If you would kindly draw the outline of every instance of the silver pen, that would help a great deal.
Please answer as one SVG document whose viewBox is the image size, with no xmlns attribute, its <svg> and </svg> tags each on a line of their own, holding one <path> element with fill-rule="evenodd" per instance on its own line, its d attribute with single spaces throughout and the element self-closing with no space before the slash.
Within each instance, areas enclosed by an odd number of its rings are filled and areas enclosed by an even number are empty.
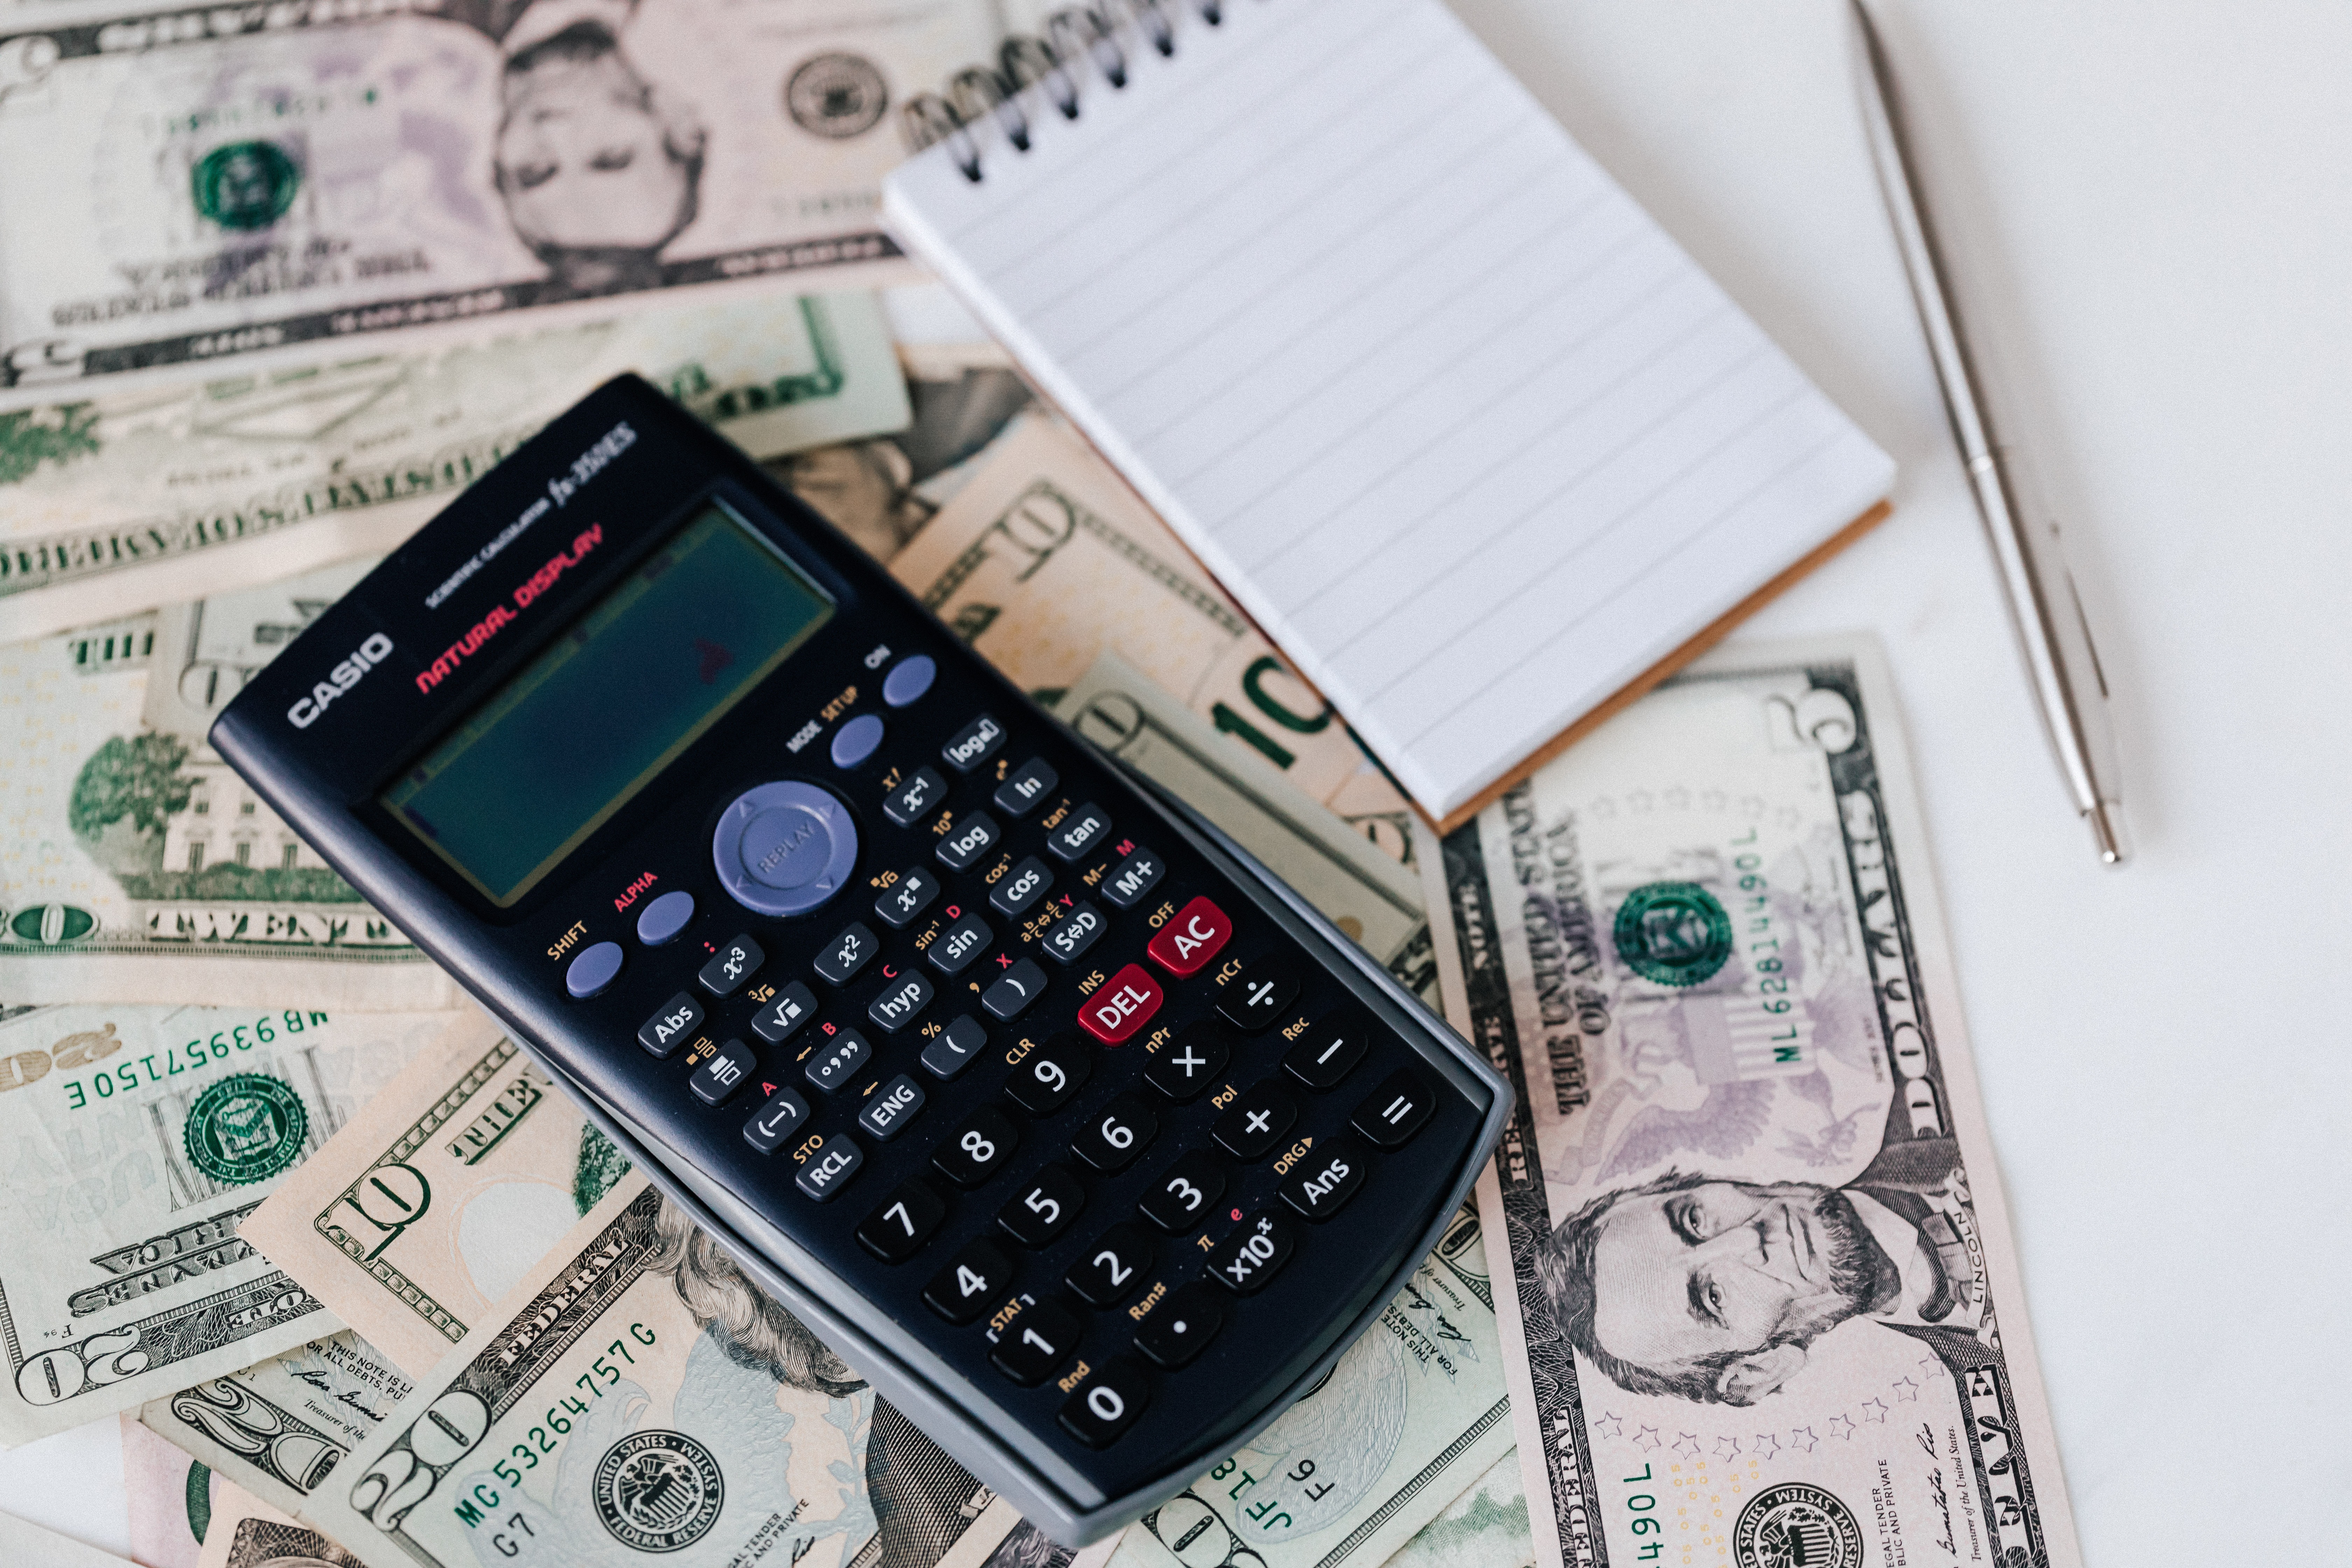
<svg viewBox="0 0 2352 1568">
<path fill-rule="evenodd" d="M 1961 457 L 1992 547 L 2030 677 L 2066 786 L 2091 829 L 2102 861 L 2119 865 L 2129 852 L 2122 820 L 2117 761 L 2106 704 L 2106 686 L 2074 586 L 2063 557 L 2054 521 L 2030 520 L 2012 471 L 1995 436 L 1951 301 L 1941 259 L 1922 210 L 1922 195 L 1897 114 L 1895 89 L 1884 45 L 1861 0 L 1850 0 L 1859 35 L 1857 74 L 1864 130 Z"/>
</svg>

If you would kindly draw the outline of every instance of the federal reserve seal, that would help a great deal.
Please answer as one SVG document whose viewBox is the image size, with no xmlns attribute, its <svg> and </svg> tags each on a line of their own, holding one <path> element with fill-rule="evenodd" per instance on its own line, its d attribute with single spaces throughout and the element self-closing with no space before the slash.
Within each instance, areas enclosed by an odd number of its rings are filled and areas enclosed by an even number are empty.
<svg viewBox="0 0 2352 1568">
<path fill-rule="evenodd" d="M 1864 1560 L 1864 1536 L 1855 1516 L 1836 1496 L 1818 1487 L 1802 1483 L 1782 1483 L 1760 1490 L 1740 1512 L 1732 1539 L 1733 1559 L 1739 1568 L 1859 1568 Z"/>
<path fill-rule="evenodd" d="M 1620 956 L 1639 975 L 1659 984 L 1679 988 L 1696 984 L 1717 973 L 1730 956 L 1733 943 L 1731 921 L 1717 897 L 1696 883 L 1675 881 L 1644 884 L 1629 893 L 1616 913 L 1612 935 Z"/>
<path fill-rule="evenodd" d="M 881 119 L 888 104 L 888 87 L 877 68 L 864 57 L 847 52 L 829 52 L 812 57 L 795 68 L 784 87 L 784 104 L 794 123 L 815 135 L 839 140 L 851 139 L 873 128 Z"/>
<path fill-rule="evenodd" d="M 667 1552 L 691 1545 L 709 1531 L 720 1512 L 725 1490 L 719 1465 L 708 1447 L 680 1432 L 653 1428 L 623 1438 L 608 1448 L 597 1464 L 592 1490 L 597 1512 L 609 1532 L 625 1544 L 642 1552 Z"/>
<path fill-rule="evenodd" d="M 301 180 L 294 159 L 274 142 L 256 140 L 224 144 L 205 154 L 194 167 L 192 178 L 194 203 L 200 216 L 231 231 L 252 231 L 275 223 L 290 206 Z"/>
<path fill-rule="evenodd" d="M 184 1149 L 191 1163 L 213 1180 L 232 1184 L 248 1184 L 276 1176 L 300 1157 L 307 1131 L 307 1111 L 293 1087 L 279 1079 L 258 1073 L 239 1073 L 204 1089 L 191 1106 L 184 1130 Z"/>
</svg>

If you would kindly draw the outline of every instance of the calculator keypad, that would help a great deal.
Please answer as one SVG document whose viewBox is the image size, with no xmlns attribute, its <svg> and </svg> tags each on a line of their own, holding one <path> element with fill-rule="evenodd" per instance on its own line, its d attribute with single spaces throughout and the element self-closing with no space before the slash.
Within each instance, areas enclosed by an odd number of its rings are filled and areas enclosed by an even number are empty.
<svg viewBox="0 0 2352 1568">
<path fill-rule="evenodd" d="M 742 1152 L 791 1176 L 785 1200 L 826 1205 L 863 1178 L 883 1189 L 856 1201 L 855 1252 L 921 1300 L 947 1334 L 971 1335 L 1013 1389 L 1042 1391 L 1064 1432 L 1093 1448 L 1113 1446 L 1150 1408 L 1159 1382 L 1181 1379 L 1219 1338 L 1231 1339 L 1298 1251 L 1348 1227 L 1332 1224 L 1432 1115 L 1435 1095 L 1356 1010 L 1320 1002 L 1302 1015 L 1299 963 L 1228 889 L 1194 888 L 1157 851 L 1119 837 L 1116 797 L 1078 798 L 1046 758 L 1006 748 L 1021 740 L 992 715 L 967 713 L 927 763 L 889 754 L 915 721 L 895 720 L 872 762 L 883 777 L 866 798 L 899 833 L 875 846 L 869 882 L 832 934 L 778 963 L 749 933 L 700 948 L 688 983 L 643 1023 L 637 1041 L 656 1059 L 684 1052 L 693 1100 L 733 1108 Z M 746 1082 L 765 1098 L 746 1112 L 737 1094 Z"/>
</svg>

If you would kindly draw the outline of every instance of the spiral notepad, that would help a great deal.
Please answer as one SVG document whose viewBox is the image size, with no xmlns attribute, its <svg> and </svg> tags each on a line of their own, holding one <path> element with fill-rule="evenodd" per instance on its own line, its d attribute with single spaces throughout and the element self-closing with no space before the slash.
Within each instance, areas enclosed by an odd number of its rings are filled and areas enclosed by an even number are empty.
<svg viewBox="0 0 2352 1568">
<path fill-rule="evenodd" d="M 1435 0 L 1135 0 L 1114 25 L 1095 6 L 1060 13 L 1051 37 L 1007 46 L 1004 72 L 966 72 L 955 107 L 928 100 L 909 110 L 939 141 L 886 181 L 885 219 L 908 250 L 940 272 L 1327 698 L 1423 808 L 1447 826 L 1723 635 L 1732 624 L 1884 514 L 1894 467 Z"/>
</svg>

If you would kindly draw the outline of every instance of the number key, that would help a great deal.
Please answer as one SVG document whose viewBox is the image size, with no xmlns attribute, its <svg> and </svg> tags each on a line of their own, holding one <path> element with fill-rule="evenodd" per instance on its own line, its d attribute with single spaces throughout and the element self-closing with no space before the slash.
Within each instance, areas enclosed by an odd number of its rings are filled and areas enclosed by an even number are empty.
<svg viewBox="0 0 2352 1568">
<path fill-rule="evenodd" d="M 1030 1115 L 1043 1117 L 1059 1109 L 1089 1078 L 1093 1066 L 1091 1051 L 1073 1034 L 1055 1035 L 1021 1058 L 1006 1085 L 1006 1095 Z"/>
<path fill-rule="evenodd" d="M 1156 1249 L 1149 1234 L 1132 1224 L 1121 1223 L 1106 1231 L 1070 1269 L 1066 1281 L 1074 1293 L 1098 1310 L 1112 1307 L 1134 1289 L 1152 1260 Z"/>
<path fill-rule="evenodd" d="M 894 1190 L 885 1203 L 866 1216 L 856 1231 L 856 1238 L 867 1250 L 886 1263 L 898 1263 L 913 1255 L 938 1227 L 948 1211 L 945 1204 L 919 1178 L 909 1178 Z"/>
<path fill-rule="evenodd" d="M 1138 1205 L 1140 1214 L 1171 1235 L 1182 1235 L 1203 1221 L 1213 1210 L 1226 1185 L 1224 1168 L 1201 1150 L 1186 1152 L 1155 1180 Z"/>
<path fill-rule="evenodd" d="M 1127 1168 L 1150 1144 L 1158 1131 L 1157 1116 L 1147 1104 L 1136 1096 L 1123 1093 L 1114 1098 L 1097 1112 L 1073 1140 L 1073 1151 L 1091 1166 L 1108 1174 Z"/>
<path fill-rule="evenodd" d="M 1001 1170 L 1019 1141 L 1016 1128 L 1000 1110 L 985 1105 L 966 1120 L 932 1154 L 933 1166 L 959 1186 L 969 1190 L 981 1185 Z"/>
<path fill-rule="evenodd" d="M 853 921 L 825 943 L 813 962 L 813 966 L 821 978 L 835 985 L 845 985 L 879 951 L 879 940 L 861 922 Z"/>
<path fill-rule="evenodd" d="M 924 1288 L 923 1300 L 950 1323 L 959 1325 L 973 1321 L 1009 1289 L 1013 1272 L 1011 1262 L 992 1243 L 976 1238 L 961 1248 L 950 1262 Z"/>
<path fill-rule="evenodd" d="M 1077 1180 L 1064 1165 L 1050 1163 L 1038 1171 L 1027 1190 L 1007 1204 L 997 1216 L 997 1224 L 1025 1247 L 1041 1248 L 1060 1235 L 1084 1207 L 1085 1193 Z"/>
<path fill-rule="evenodd" d="M 992 1351 L 991 1363 L 1021 1387 L 1034 1386 L 1045 1381 L 1067 1357 L 1081 1339 L 1081 1326 L 1072 1315 L 1048 1300 L 1024 1302 Z"/>
<path fill-rule="evenodd" d="M 1082 1384 L 1059 1412 L 1058 1419 L 1066 1431 L 1091 1448 L 1101 1449 L 1113 1444 L 1139 1416 L 1149 1402 L 1150 1380 L 1140 1367 L 1124 1362 L 1106 1366 Z"/>
</svg>

